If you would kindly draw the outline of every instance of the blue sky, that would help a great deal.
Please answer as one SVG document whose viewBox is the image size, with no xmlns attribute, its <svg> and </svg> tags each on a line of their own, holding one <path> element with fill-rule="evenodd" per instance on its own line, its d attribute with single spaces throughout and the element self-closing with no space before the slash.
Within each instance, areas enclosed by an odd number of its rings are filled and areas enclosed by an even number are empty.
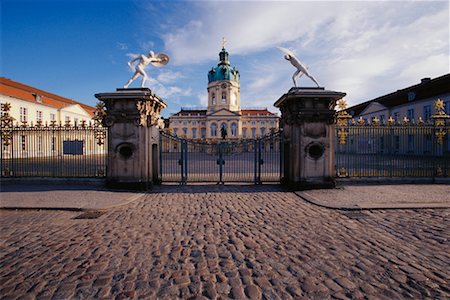
<svg viewBox="0 0 450 300">
<path fill-rule="evenodd" d="M 207 71 L 217 64 L 222 37 L 226 38 L 231 64 L 239 69 L 241 74 L 241 107 L 267 107 L 274 112 L 273 103 L 292 86 L 291 75 L 295 71 L 275 46 L 291 48 L 306 65 L 321 85 L 328 89 L 346 92 L 348 104 L 356 104 L 419 82 L 421 78 L 441 76 L 449 72 L 449 1 L 189 1 L 41 1 L 1 0 L 1 76 L 92 105 L 96 102 L 95 93 L 112 91 L 124 85 L 132 74 L 126 63 L 135 55 L 151 51 L 167 53 L 172 59 L 165 68 L 148 67 L 147 72 L 151 78 L 147 84 L 168 103 L 164 116 L 177 111 L 182 106 L 206 106 Z M 315 86 L 308 78 L 302 77 L 298 83 L 302 86 Z M 131 87 L 138 87 L 141 80 L 137 80 Z"/>
</svg>

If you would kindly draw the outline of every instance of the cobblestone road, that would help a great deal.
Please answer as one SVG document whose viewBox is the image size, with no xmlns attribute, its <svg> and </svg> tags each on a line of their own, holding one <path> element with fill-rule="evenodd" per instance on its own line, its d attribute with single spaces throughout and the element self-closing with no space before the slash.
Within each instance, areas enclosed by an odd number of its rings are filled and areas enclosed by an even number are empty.
<svg viewBox="0 0 450 300">
<path fill-rule="evenodd" d="M 388 299 L 401 298 L 449 298 L 450 261 L 449 232 L 449 210 L 418 210 L 366 211 L 362 213 L 346 213 L 320 208 L 304 202 L 293 193 L 283 192 L 276 186 L 175 187 L 158 187 L 158 193 L 152 193 L 127 206 L 107 212 L 96 219 L 72 219 L 81 213 L 56 211 L 1 211 L 0 222 L 0 299 L 89 299 L 93 298 L 120 299 L 233 298 L 237 299 L 360 298 Z"/>
</svg>

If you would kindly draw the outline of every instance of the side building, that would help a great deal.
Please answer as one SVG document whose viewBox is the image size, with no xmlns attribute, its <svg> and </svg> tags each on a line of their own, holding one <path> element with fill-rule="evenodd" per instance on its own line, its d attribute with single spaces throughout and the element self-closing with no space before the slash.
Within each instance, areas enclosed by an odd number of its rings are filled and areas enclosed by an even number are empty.
<svg viewBox="0 0 450 300">
<path fill-rule="evenodd" d="M 10 103 L 11 105 L 9 114 L 15 119 L 14 124 L 25 125 L 35 125 L 41 123 L 42 125 L 54 123 L 59 124 L 70 124 L 74 125 L 83 122 L 89 123 L 92 119 L 94 115 L 95 107 L 90 106 L 58 95 L 35 88 L 0 76 L 0 104 Z"/>
<path fill-rule="evenodd" d="M 182 137 L 192 139 L 214 140 L 221 138 L 221 133 L 224 129 L 227 134 L 227 139 L 244 139 L 261 137 L 279 128 L 279 117 L 265 108 L 257 109 L 242 109 L 240 95 L 240 75 L 238 70 L 230 65 L 228 52 L 223 47 L 219 55 L 219 63 L 208 72 L 208 105 L 206 109 L 183 108 L 178 112 L 170 116 L 168 130 L 173 134 Z"/>
<path fill-rule="evenodd" d="M 2 77 L 0 81 L 0 101 L 2 117 L 1 153 L 2 163 L 19 163 L 13 159 L 43 157 L 59 157 L 75 155 L 95 155 L 104 153 L 105 129 L 97 128 L 93 119 L 96 108 L 55 94 L 51 93 Z M 15 166 L 16 175 L 20 171 Z M 98 139 L 103 139 L 100 144 Z M 3 159 L 12 159 L 8 161 Z"/>
<path fill-rule="evenodd" d="M 413 85 L 389 94 L 378 97 L 374 99 L 348 108 L 347 111 L 355 118 L 360 118 L 370 121 L 376 117 L 381 123 L 385 123 L 391 116 L 396 122 L 403 122 L 404 118 L 411 122 L 417 122 L 421 117 L 424 122 L 429 122 L 434 111 L 433 105 L 435 100 L 440 99 L 444 102 L 447 114 L 450 114 L 450 74 L 447 74 L 433 79 L 429 78 L 423 78 L 419 84 Z"/>
</svg>

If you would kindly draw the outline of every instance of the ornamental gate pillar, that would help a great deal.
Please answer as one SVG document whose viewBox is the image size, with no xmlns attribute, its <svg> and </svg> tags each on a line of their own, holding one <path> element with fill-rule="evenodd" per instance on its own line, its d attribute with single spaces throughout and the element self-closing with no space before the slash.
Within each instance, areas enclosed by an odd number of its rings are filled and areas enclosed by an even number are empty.
<svg viewBox="0 0 450 300">
<path fill-rule="evenodd" d="M 104 125 L 108 127 L 108 155 L 107 178 L 107 185 L 111 187 L 119 188 L 144 190 L 151 189 L 154 183 L 159 180 L 158 167 L 159 161 L 158 157 L 159 149 L 159 132 L 158 123 L 162 109 L 166 107 L 166 104 L 148 88 L 131 88 L 127 89 L 117 89 L 116 92 L 95 94 L 95 97 L 102 101 L 105 105 L 106 111 L 103 121 Z"/>
<path fill-rule="evenodd" d="M 291 89 L 273 104 L 281 111 L 280 125 L 283 129 L 284 139 L 284 172 L 282 182 L 293 189 L 300 190 L 318 188 L 331 188 L 335 186 L 334 140 L 335 136 L 335 109 L 336 101 L 344 97 L 346 93 L 326 90 L 322 88 L 296 88 Z"/>
</svg>

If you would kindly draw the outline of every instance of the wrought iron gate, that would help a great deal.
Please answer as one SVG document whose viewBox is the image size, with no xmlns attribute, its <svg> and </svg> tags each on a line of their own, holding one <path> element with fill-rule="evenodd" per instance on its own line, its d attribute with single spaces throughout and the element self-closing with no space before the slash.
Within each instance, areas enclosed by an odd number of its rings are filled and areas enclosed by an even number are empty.
<svg viewBox="0 0 450 300">
<path fill-rule="evenodd" d="M 161 131 L 160 138 L 160 173 L 162 182 L 179 182 L 183 184 L 190 182 L 215 182 L 219 183 L 230 182 L 251 182 L 258 184 L 265 182 L 275 182 L 280 181 L 282 173 L 282 136 L 281 132 L 272 133 L 259 139 L 232 141 L 216 141 L 208 142 L 183 139 Z"/>
</svg>

